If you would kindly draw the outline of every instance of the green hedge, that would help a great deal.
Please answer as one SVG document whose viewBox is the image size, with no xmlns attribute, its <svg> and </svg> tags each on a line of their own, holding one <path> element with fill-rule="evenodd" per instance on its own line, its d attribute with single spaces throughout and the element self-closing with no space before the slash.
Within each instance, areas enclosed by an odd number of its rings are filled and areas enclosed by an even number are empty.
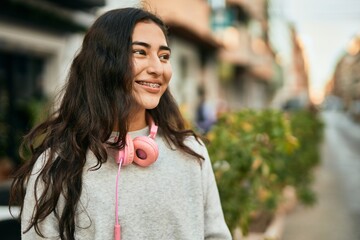
<svg viewBox="0 0 360 240">
<path fill-rule="evenodd" d="M 213 165 L 225 216 L 227 223 L 232 230 L 239 226 L 245 234 L 248 232 L 252 217 L 254 213 L 273 213 L 282 199 L 282 192 L 285 186 L 294 186 L 300 200 L 304 203 L 309 204 L 315 202 L 315 194 L 311 191 L 312 177 L 312 169 L 319 163 L 318 146 L 321 141 L 323 125 L 314 113 L 305 110 L 287 113 L 275 110 L 264 110 L 260 111 L 250 110 L 244 110 L 239 112 L 226 114 L 222 116 L 207 135 L 209 141 L 207 145 Z"/>
</svg>

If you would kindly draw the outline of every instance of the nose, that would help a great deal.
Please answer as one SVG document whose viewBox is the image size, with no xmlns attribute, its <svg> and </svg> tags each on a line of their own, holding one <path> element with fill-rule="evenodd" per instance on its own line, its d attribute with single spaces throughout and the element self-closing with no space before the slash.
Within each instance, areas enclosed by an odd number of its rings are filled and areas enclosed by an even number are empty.
<svg viewBox="0 0 360 240">
<path fill-rule="evenodd" d="M 163 72 L 163 67 L 162 63 L 157 55 L 155 56 L 153 56 L 150 58 L 149 59 L 147 70 L 148 73 L 151 74 L 158 76 L 162 74 Z"/>
</svg>

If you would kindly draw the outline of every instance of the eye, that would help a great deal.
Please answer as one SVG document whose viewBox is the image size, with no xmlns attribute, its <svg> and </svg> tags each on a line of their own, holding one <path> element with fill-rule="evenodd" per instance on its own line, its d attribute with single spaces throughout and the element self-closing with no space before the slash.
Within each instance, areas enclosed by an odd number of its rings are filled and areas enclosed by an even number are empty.
<svg viewBox="0 0 360 240">
<path fill-rule="evenodd" d="M 170 60 L 170 54 L 166 53 L 165 54 L 161 54 L 159 57 L 161 61 L 166 61 Z"/>
<path fill-rule="evenodd" d="M 132 52 L 137 55 L 142 55 L 146 56 L 146 51 L 141 49 L 133 49 Z"/>
</svg>

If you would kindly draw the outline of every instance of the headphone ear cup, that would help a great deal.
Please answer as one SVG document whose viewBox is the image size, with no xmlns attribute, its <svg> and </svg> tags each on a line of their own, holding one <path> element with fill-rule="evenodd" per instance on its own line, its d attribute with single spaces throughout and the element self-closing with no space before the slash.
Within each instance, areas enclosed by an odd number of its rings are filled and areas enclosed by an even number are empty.
<svg viewBox="0 0 360 240">
<path fill-rule="evenodd" d="M 138 137 L 133 140 L 134 146 L 134 162 L 140 166 L 145 167 L 149 166 L 150 165 L 157 160 L 159 152 L 158 147 L 156 143 L 152 138 L 145 136 L 140 136 L 142 137 Z"/>
</svg>

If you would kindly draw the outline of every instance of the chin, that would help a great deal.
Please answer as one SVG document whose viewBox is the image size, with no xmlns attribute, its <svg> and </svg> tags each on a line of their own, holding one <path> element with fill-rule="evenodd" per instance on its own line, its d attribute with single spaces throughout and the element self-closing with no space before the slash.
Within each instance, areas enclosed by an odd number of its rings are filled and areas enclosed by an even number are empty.
<svg viewBox="0 0 360 240">
<path fill-rule="evenodd" d="M 160 101 L 160 98 L 154 97 L 144 97 L 140 98 L 135 96 L 135 99 L 137 103 L 138 107 L 142 108 L 143 109 L 153 109 L 157 107 Z"/>
<path fill-rule="evenodd" d="M 155 108 L 159 105 L 158 104 L 154 105 L 156 104 L 152 105 L 149 105 L 145 106 L 145 110 L 146 109 L 150 110 Z"/>
<path fill-rule="evenodd" d="M 157 107 L 159 103 L 159 101 L 147 101 L 142 104 L 143 108 L 148 109 L 153 109 Z"/>
</svg>

